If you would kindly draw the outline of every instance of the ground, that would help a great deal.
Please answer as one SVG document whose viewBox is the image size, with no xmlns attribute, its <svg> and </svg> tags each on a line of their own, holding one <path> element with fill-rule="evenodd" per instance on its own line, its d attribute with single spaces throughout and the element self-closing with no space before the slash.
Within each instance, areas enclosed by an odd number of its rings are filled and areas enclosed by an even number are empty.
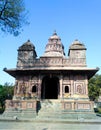
<svg viewBox="0 0 101 130">
<path fill-rule="evenodd" d="M 87 123 L 81 122 L 77 123 L 69 122 L 36 122 L 32 121 L 26 122 L 27 121 L 23 122 L 25 121 L 18 122 L 20 121 L 0 121 L 0 130 L 101 130 L 101 123 L 94 123 L 90 122 L 92 123 L 89 123 L 85 122 Z"/>
</svg>

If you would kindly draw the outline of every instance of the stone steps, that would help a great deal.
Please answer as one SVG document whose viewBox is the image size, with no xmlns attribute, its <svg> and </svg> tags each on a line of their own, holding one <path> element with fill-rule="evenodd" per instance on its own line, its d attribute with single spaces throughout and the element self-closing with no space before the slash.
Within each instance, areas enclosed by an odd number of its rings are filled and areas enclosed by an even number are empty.
<svg viewBox="0 0 101 130">
<path fill-rule="evenodd" d="M 49 99 L 51 100 L 43 100 L 40 102 L 41 106 L 41 108 L 38 113 L 38 118 L 61 118 L 61 101 L 59 100 Z"/>
<path fill-rule="evenodd" d="M 36 111 L 32 110 L 28 109 L 30 110 L 17 110 L 15 109 L 11 110 L 13 109 L 9 109 L 5 110 L 5 111 L 2 116 L 5 117 L 19 117 L 17 118 L 23 117 L 32 118 L 36 117 Z"/>
<path fill-rule="evenodd" d="M 86 112 L 81 111 L 77 112 L 79 111 L 67 110 L 62 110 L 61 101 L 57 100 L 59 101 L 55 100 L 44 100 L 40 102 L 40 107 L 41 105 L 39 112 L 38 110 L 38 114 L 37 118 L 44 119 L 44 118 L 53 119 L 51 118 L 56 119 L 60 118 L 63 119 L 78 119 L 82 118 L 87 119 L 95 119 L 97 118 L 95 113 L 89 111 L 89 112 L 84 111 Z"/>
<path fill-rule="evenodd" d="M 57 112 L 53 113 L 49 113 L 46 112 L 42 113 L 41 114 L 37 116 L 37 118 L 44 119 L 44 118 L 55 119 L 68 119 L 66 120 L 73 119 L 82 119 L 80 118 L 85 119 L 96 119 L 99 118 L 95 115 L 97 114 L 91 113 L 93 114 L 88 113 L 90 114 L 85 113 L 87 114 L 81 113 L 65 113 L 67 112 L 63 113 L 55 113 Z"/>
</svg>

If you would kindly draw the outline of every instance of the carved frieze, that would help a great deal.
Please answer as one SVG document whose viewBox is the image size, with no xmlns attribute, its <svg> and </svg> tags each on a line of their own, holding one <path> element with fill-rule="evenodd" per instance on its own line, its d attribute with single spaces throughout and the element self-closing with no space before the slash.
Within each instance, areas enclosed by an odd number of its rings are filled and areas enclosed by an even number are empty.
<svg viewBox="0 0 101 130">
<path fill-rule="evenodd" d="M 86 110 L 90 110 L 91 108 L 91 104 L 89 103 L 78 103 L 77 108 L 78 109 L 80 109 L 83 110 L 81 109 Z"/>
<path fill-rule="evenodd" d="M 39 58 L 41 59 L 37 59 L 32 61 L 27 60 L 29 61 L 26 61 L 22 60 L 24 61 L 19 60 L 17 66 L 18 68 L 23 67 L 23 68 L 26 67 L 24 68 L 29 67 L 33 67 L 40 66 L 38 67 L 47 66 L 86 66 L 86 64 L 85 59 L 81 58 L 77 59 L 69 59 L 55 58 Z"/>
</svg>

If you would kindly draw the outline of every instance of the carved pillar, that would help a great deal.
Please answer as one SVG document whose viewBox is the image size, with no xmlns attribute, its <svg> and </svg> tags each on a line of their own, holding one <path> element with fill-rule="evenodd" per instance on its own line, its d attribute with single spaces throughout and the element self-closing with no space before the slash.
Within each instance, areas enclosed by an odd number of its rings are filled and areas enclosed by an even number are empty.
<svg viewBox="0 0 101 130">
<path fill-rule="evenodd" d="M 20 84 L 21 84 L 19 80 L 17 87 L 17 94 L 21 93 L 20 92 Z"/>
<path fill-rule="evenodd" d="M 63 85 L 62 84 L 63 80 L 63 76 L 61 74 L 60 79 L 60 95 L 59 93 L 61 99 L 62 97 L 63 99 Z"/>
<path fill-rule="evenodd" d="M 85 83 L 86 81 L 85 85 L 86 83 L 86 89 L 85 87 L 86 91 L 86 95 L 88 96 L 88 80 L 86 75 L 85 78 L 86 76 Z"/>
<path fill-rule="evenodd" d="M 38 86 L 38 99 L 41 99 L 41 87 L 42 79 L 40 75 L 39 74 Z"/>
<path fill-rule="evenodd" d="M 18 84 L 16 79 L 14 89 L 14 97 L 17 93 L 17 90 Z"/>
<path fill-rule="evenodd" d="M 74 93 L 74 86 L 73 77 L 74 76 L 70 75 L 71 87 L 71 97 Z"/>
</svg>

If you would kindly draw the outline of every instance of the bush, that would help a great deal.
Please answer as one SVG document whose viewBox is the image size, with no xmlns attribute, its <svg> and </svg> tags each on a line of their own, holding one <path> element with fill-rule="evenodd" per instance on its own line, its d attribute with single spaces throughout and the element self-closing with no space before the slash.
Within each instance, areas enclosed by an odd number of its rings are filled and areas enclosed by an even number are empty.
<svg viewBox="0 0 101 130">
<path fill-rule="evenodd" d="M 2 114 L 3 113 L 5 109 L 0 107 L 0 114 Z"/>
<path fill-rule="evenodd" d="M 101 107 L 98 108 L 98 113 L 100 113 L 101 115 Z"/>
</svg>

